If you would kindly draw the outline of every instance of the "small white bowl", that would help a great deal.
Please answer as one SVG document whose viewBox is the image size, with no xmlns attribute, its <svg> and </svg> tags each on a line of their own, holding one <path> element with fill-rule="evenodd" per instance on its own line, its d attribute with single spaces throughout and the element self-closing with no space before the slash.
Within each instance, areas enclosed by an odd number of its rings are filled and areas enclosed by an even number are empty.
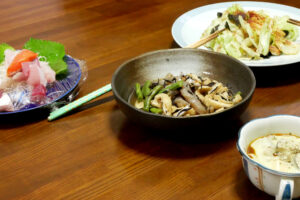
<svg viewBox="0 0 300 200">
<path fill-rule="evenodd" d="M 295 135 L 300 136 L 300 117 L 288 115 L 276 115 L 265 118 L 256 119 L 249 122 L 242 127 L 239 132 L 239 136 L 237 144 L 237 147 L 242 156 L 242 160 L 244 169 L 251 182 L 258 188 L 263 191 L 271 195 L 276 197 L 276 200 L 288 200 L 288 199 L 300 197 L 300 173 L 287 173 L 273 170 L 262 165 L 251 159 L 247 154 L 247 148 L 252 141 L 256 138 L 274 133 L 281 133 L 285 134 L 291 133 Z"/>
</svg>

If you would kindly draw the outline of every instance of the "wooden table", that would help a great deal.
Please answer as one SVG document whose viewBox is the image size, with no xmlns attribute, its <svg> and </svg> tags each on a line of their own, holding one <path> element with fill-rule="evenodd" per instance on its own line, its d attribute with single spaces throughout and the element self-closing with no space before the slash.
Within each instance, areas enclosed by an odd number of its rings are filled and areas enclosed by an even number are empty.
<svg viewBox="0 0 300 200">
<path fill-rule="evenodd" d="M 219 140 L 209 139 L 180 140 L 153 133 L 156 131 L 139 127 L 129 122 L 119 109 L 111 92 L 71 114 L 50 123 L 43 116 L 34 116 L 10 121 L 2 120 L 0 124 L 0 199 L 109 199 L 131 199 L 144 200 L 173 199 L 274 199 L 252 186 L 242 169 L 241 158 L 236 148 L 237 130 L 246 122 L 252 119 L 277 114 L 300 114 L 300 89 L 299 62 L 297 64 L 265 70 L 255 70 L 257 85 L 251 104 L 247 110 L 236 123 L 228 122 L 231 128 L 226 127 L 220 132 L 209 133 L 229 136 Z M 203 0 L 199 1 L 189 0 L 91 0 L 0 0 L 0 40 L 20 49 L 30 37 L 53 40 L 64 44 L 68 54 L 86 61 L 88 66 L 88 79 L 80 88 L 80 97 L 110 82 L 113 73 L 121 63 L 130 58 L 149 51 L 177 47 L 171 36 L 171 26 L 175 19 L 188 10 L 211 3 L 222 2 L 215 0 Z M 300 8 L 300 1 L 286 0 L 276 0 L 272 2 L 285 4 Z M 184 138 L 189 138 L 188 132 Z"/>
</svg>

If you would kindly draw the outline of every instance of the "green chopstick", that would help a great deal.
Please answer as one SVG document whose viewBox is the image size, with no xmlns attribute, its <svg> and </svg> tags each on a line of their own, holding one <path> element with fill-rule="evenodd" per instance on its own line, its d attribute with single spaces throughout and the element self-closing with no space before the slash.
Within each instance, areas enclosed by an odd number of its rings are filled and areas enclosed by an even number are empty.
<svg viewBox="0 0 300 200">
<path fill-rule="evenodd" d="M 48 121 L 51 121 L 55 119 L 80 106 L 83 104 L 88 102 L 108 92 L 112 89 L 111 84 L 107 84 L 99 89 L 90 93 L 85 96 L 82 97 L 77 100 L 66 105 L 50 113 L 49 118 L 48 116 Z"/>
</svg>

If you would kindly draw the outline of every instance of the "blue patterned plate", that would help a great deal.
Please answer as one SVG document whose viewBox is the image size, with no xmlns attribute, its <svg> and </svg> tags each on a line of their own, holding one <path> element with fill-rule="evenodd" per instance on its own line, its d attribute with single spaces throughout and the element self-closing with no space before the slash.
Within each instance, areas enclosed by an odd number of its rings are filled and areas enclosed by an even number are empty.
<svg viewBox="0 0 300 200">
<path fill-rule="evenodd" d="M 77 87 L 80 80 L 82 74 L 80 66 L 73 58 L 69 56 L 65 56 L 65 58 L 64 59 L 68 66 L 68 75 L 64 79 L 55 81 L 50 87 L 47 87 L 47 103 L 43 104 L 28 104 L 16 111 L 10 112 L 0 112 L 0 116 L 3 115 L 7 115 L 26 112 L 29 111 L 44 107 L 49 107 L 55 102 L 65 98 Z M 13 102 L 15 107 L 20 107 L 24 102 L 23 100 L 27 94 L 25 90 L 24 92 L 16 94 L 16 96 L 12 95 L 11 98 L 16 99 L 18 100 Z"/>
</svg>

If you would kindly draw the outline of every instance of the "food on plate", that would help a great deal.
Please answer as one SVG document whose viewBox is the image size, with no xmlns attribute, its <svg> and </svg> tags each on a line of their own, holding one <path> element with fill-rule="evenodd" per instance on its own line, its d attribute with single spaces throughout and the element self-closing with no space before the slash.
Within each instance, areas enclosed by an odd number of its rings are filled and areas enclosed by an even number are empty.
<svg viewBox="0 0 300 200">
<path fill-rule="evenodd" d="M 271 169 L 283 172 L 294 173 L 300 173 L 300 137 L 295 135 L 289 134 L 269 134 L 269 135 L 257 138 L 248 145 L 247 152 L 248 156 L 259 163 Z"/>
<path fill-rule="evenodd" d="M 276 56 L 281 54 L 290 55 L 298 54 L 300 50 L 300 45 L 295 42 L 299 35 L 298 27 L 287 22 L 289 18 L 288 16 L 278 17 L 279 16 L 271 17 L 264 11 L 245 11 L 242 7 L 236 4 L 230 7 L 222 13 L 217 13 L 217 18 L 213 20 L 210 26 L 206 29 L 202 35 L 202 37 L 206 37 L 218 30 L 222 29 L 227 26 L 226 30 L 220 33 L 218 37 L 205 44 L 205 46 L 217 52 L 223 53 L 241 59 L 261 59 L 272 55 Z"/>
<path fill-rule="evenodd" d="M 45 104 L 47 101 L 47 88 L 51 88 L 51 85 L 55 82 L 58 75 L 63 76 L 67 74 L 67 65 L 64 60 L 65 53 L 64 46 L 56 42 L 36 39 L 31 38 L 28 42 L 25 43 L 24 48 L 20 50 L 16 50 L 9 45 L 4 43 L 0 44 L 0 112 L 7 111 L 15 111 L 30 104 Z"/>
<path fill-rule="evenodd" d="M 174 76 L 171 74 L 167 74 L 165 78 L 152 81 L 146 81 L 142 87 L 138 82 L 135 86 L 135 98 L 128 100 L 137 108 L 145 111 L 168 116 L 181 117 L 191 116 L 204 114 L 217 113 L 233 106 L 241 101 L 242 97 L 240 92 L 238 92 L 234 95 L 228 88 L 218 81 L 205 77 L 201 77 L 194 74 L 182 74 L 178 76 Z"/>
</svg>

